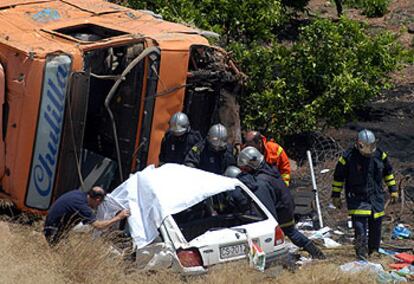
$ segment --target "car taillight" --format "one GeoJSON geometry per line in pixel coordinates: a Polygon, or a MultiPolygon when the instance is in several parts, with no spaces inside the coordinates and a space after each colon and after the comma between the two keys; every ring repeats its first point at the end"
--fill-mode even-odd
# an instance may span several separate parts
{"type": "Polygon", "coordinates": [[[189,267],[202,266],[202,263],[201,256],[198,250],[196,249],[189,249],[185,250],[179,250],[177,251],[177,255],[181,264],[185,267],[189,267]]]}
{"type": "Polygon", "coordinates": [[[283,232],[279,225],[275,227],[274,247],[275,246],[280,245],[284,243],[284,237],[285,237],[283,232]]]}

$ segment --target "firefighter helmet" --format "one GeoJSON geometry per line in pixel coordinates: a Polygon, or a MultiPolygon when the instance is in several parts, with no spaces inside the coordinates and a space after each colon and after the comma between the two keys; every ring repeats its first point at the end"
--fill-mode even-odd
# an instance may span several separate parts
{"type": "Polygon", "coordinates": [[[217,151],[221,151],[227,148],[227,140],[228,136],[227,129],[221,124],[215,124],[209,129],[207,137],[208,142],[213,149],[213,150],[217,151]]]}
{"type": "Polygon", "coordinates": [[[243,167],[248,167],[254,169],[258,169],[264,160],[264,158],[263,154],[261,154],[259,150],[251,146],[247,146],[249,147],[246,147],[240,152],[238,157],[237,164],[240,168],[243,167]]]}
{"type": "Polygon", "coordinates": [[[373,155],[376,150],[376,139],[374,134],[371,130],[364,129],[358,133],[356,147],[357,145],[357,148],[361,154],[362,155],[368,157],[373,155]]]}
{"type": "Polygon", "coordinates": [[[181,136],[186,133],[190,130],[190,123],[187,115],[181,112],[176,112],[171,118],[169,122],[169,129],[175,137],[176,136],[181,136]]]}
{"type": "Polygon", "coordinates": [[[235,178],[241,173],[241,172],[240,168],[239,168],[235,166],[231,166],[227,167],[227,168],[224,173],[224,176],[235,178]]]}

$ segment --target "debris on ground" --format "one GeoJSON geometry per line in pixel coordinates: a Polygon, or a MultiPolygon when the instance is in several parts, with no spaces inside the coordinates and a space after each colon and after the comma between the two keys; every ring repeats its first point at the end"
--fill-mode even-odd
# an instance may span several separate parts
{"type": "Polygon", "coordinates": [[[300,256],[299,260],[296,263],[297,265],[302,266],[308,264],[312,262],[312,259],[309,257],[300,256]]]}
{"type": "Polygon", "coordinates": [[[414,255],[412,254],[406,253],[405,252],[401,253],[395,254],[395,257],[401,261],[409,264],[414,264],[414,255]]]}
{"type": "Polygon", "coordinates": [[[354,261],[346,263],[340,266],[340,270],[344,272],[355,273],[367,270],[373,272],[378,273],[384,270],[381,264],[374,263],[360,260],[361,261],[354,261]]]}
{"type": "Polygon", "coordinates": [[[412,234],[411,230],[407,228],[404,224],[398,224],[393,230],[392,234],[392,238],[395,239],[409,239],[412,235],[412,234]]]}
{"type": "Polygon", "coordinates": [[[314,230],[310,230],[308,225],[309,221],[304,221],[306,222],[300,222],[298,223],[298,227],[301,231],[303,233],[307,236],[312,240],[319,240],[321,241],[321,245],[323,245],[327,248],[334,248],[339,247],[342,245],[338,240],[340,237],[344,235],[344,233],[338,230],[333,230],[329,227],[325,227],[316,231],[314,230]]]}
{"type": "Polygon", "coordinates": [[[341,245],[341,244],[337,242],[330,238],[323,238],[324,243],[325,247],[329,248],[333,248],[340,247],[341,245]]]}
{"type": "Polygon", "coordinates": [[[309,233],[313,233],[309,236],[309,239],[313,240],[314,239],[321,239],[330,237],[332,235],[330,234],[331,228],[329,227],[325,227],[323,228],[322,228],[317,231],[313,232],[309,232],[309,233]]]}
{"type": "Polygon", "coordinates": [[[408,282],[406,278],[401,276],[397,273],[393,271],[391,272],[387,272],[383,271],[379,273],[378,274],[376,279],[377,281],[377,283],[383,284],[387,283],[394,284],[399,283],[403,283],[408,282]]]}
{"type": "Polygon", "coordinates": [[[411,266],[406,266],[406,267],[401,269],[397,271],[398,274],[405,277],[406,278],[411,281],[414,281],[414,265],[409,265],[411,266]]]}
{"type": "Polygon", "coordinates": [[[346,263],[340,266],[340,270],[347,273],[353,273],[351,274],[358,273],[364,271],[368,271],[372,273],[376,274],[376,282],[380,284],[391,283],[403,283],[408,282],[406,278],[400,275],[395,271],[388,272],[384,270],[383,266],[381,264],[365,261],[359,260],[361,261],[355,261],[346,263]]]}
{"type": "Polygon", "coordinates": [[[397,252],[391,250],[383,249],[385,248],[380,248],[379,251],[379,253],[389,256],[394,256],[397,252]]]}
{"type": "Polygon", "coordinates": [[[410,264],[406,263],[391,263],[393,264],[389,264],[389,266],[391,269],[400,270],[408,266],[410,266],[410,264]]]}

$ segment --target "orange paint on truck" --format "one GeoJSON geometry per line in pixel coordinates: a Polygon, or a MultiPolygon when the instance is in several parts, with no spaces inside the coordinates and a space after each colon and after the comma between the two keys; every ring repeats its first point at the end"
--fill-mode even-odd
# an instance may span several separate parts
{"type": "MultiPolygon", "coordinates": [[[[134,171],[142,169],[148,164],[157,164],[160,145],[170,117],[173,113],[187,109],[196,117],[193,100],[185,98],[191,92],[191,98],[200,98],[197,82],[189,84],[194,88],[188,89],[190,56],[205,56],[204,52],[215,52],[198,30],[161,20],[146,12],[137,11],[99,0],[36,0],[1,0],[0,7],[0,123],[2,127],[0,146],[0,173],[1,185],[0,198],[11,200],[21,210],[42,213],[46,211],[54,199],[66,191],[88,183],[106,183],[108,189],[113,188],[134,171]],[[94,164],[101,164],[107,162],[106,172],[100,176],[91,175],[94,164]],[[108,95],[118,78],[121,82],[110,100],[108,95]],[[151,52],[131,68],[134,60],[147,52],[151,52]],[[129,66],[131,70],[123,78],[119,77],[129,66]],[[193,48],[201,46],[206,51],[200,51],[193,48]]],[[[206,121],[213,121],[217,115],[212,111],[206,121]]],[[[204,67],[192,66],[193,70],[198,71],[204,67]]]]}

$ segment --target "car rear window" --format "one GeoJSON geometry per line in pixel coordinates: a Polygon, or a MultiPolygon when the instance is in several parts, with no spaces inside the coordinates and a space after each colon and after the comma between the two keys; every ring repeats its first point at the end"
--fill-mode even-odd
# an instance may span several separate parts
{"type": "Polygon", "coordinates": [[[258,204],[244,191],[240,188],[236,188],[234,191],[230,191],[218,194],[211,197],[179,213],[173,215],[174,219],[187,241],[190,241],[210,230],[216,230],[225,228],[229,228],[261,221],[265,220],[268,218],[265,213],[261,210],[258,204]]]}

